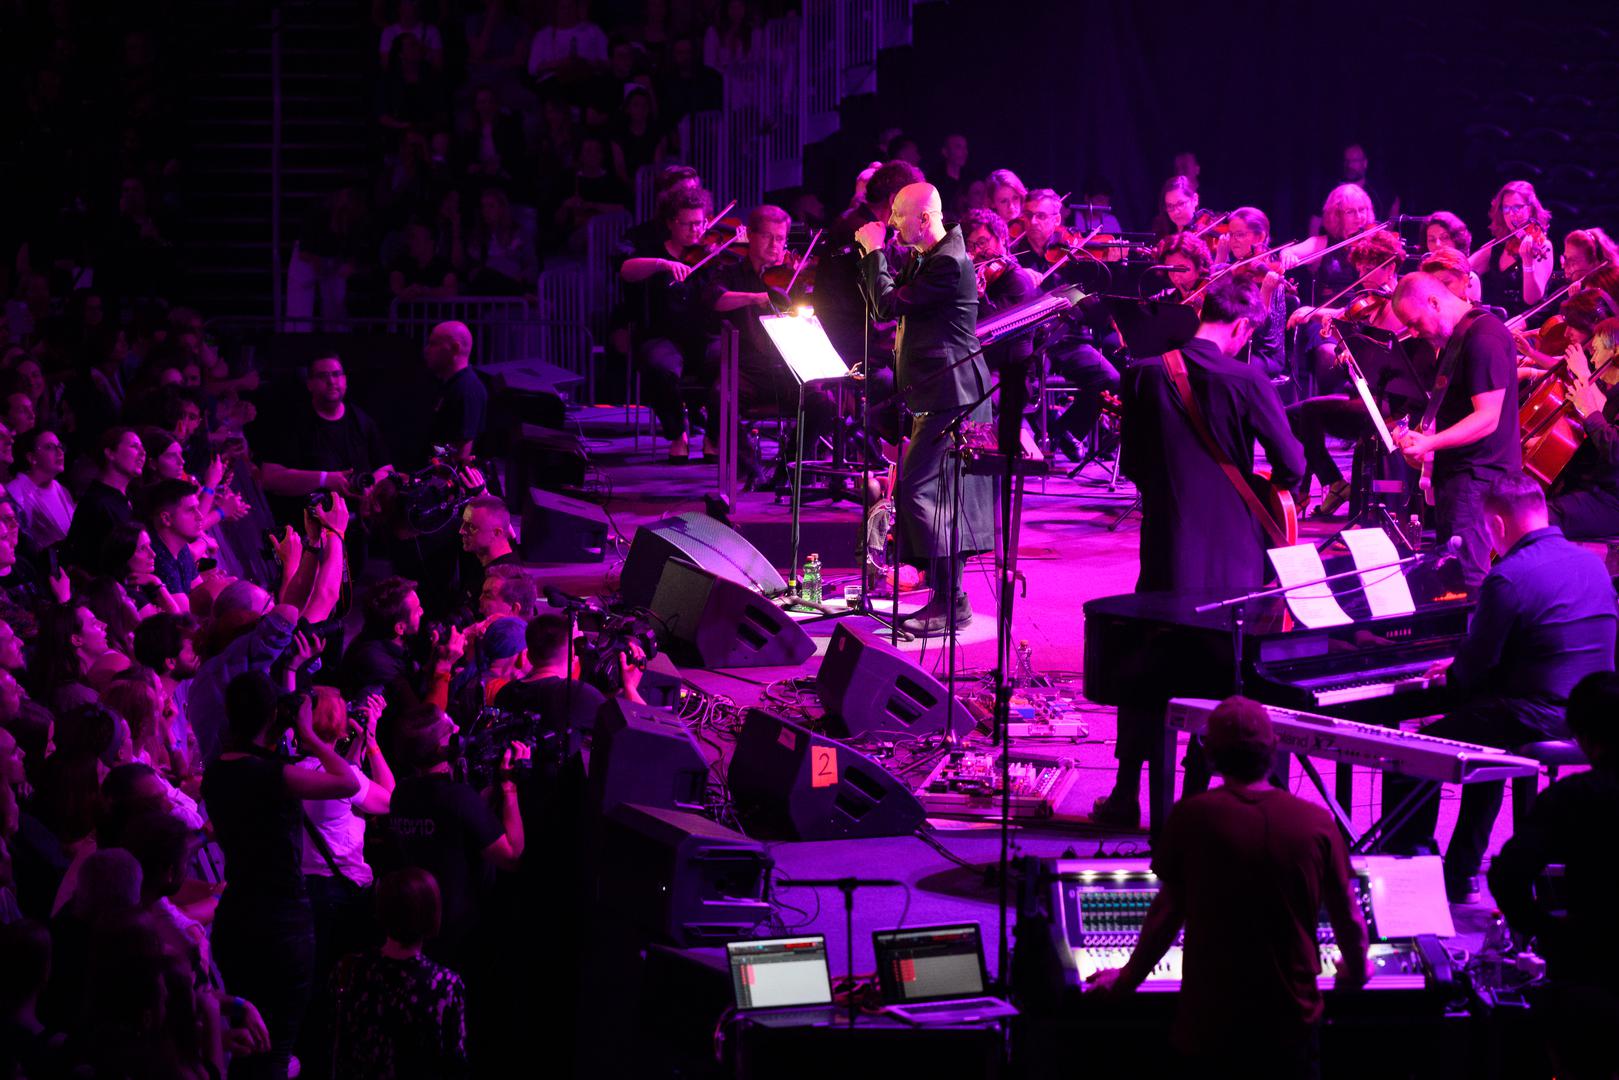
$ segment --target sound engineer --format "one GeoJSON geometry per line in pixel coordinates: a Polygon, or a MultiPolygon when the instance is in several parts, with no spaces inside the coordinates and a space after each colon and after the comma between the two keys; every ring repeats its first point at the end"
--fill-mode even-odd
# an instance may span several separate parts
{"type": "Polygon", "coordinates": [[[1172,809],[1151,863],[1160,883],[1132,956],[1123,968],[1100,972],[1091,980],[1095,989],[1116,995],[1135,991],[1185,928],[1182,983],[1171,1043],[1183,1059],[1184,1075],[1307,1078],[1319,1076],[1319,1026],[1324,1003],[1316,980],[1321,972],[1316,925],[1324,907],[1343,955],[1336,979],[1338,988],[1357,988],[1367,979],[1367,927],[1351,890],[1349,861],[1342,837],[1328,812],[1268,783],[1277,740],[1265,707],[1244,697],[1231,697],[1210,714],[1204,746],[1224,785],[1181,801],[1172,809]]]}

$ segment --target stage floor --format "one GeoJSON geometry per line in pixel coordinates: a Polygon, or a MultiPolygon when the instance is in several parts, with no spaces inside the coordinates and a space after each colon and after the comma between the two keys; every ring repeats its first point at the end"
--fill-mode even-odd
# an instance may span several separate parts
{"type": "MultiPolygon", "coordinates": [[[[866,874],[903,880],[908,889],[861,891],[856,908],[856,970],[871,971],[870,931],[874,928],[965,919],[983,923],[990,964],[995,965],[996,890],[982,871],[998,857],[998,830],[938,821],[940,842],[977,869],[963,869],[917,838],[771,844],[784,922],[795,929],[826,933],[835,976],[843,973],[843,905],[835,890],[808,890],[787,885],[793,878],[866,874]]],[[[1119,519],[1135,499],[1128,481],[1109,491],[1107,467],[1094,465],[1075,481],[1060,475],[1031,483],[1026,496],[1019,562],[1028,586],[1014,600],[1014,639],[1029,642],[1037,672],[1078,682],[1083,656],[1083,605],[1086,600],[1131,591],[1136,577],[1139,515],[1119,519]]],[[[638,447],[627,434],[622,409],[584,408],[569,413],[590,455],[594,485],[603,496],[621,540],[605,562],[537,567],[546,582],[586,594],[613,589],[635,526],[670,514],[704,509],[703,497],[717,491],[717,469],[711,465],[666,463],[667,444],[642,432],[638,447]]],[[[1112,786],[1115,719],[1110,708],[1090,706],[1081,713],[1088,730],[1077,740],[1015,740],[1014,749],[1071,763],[1077,778],[1064,804],[1077,817],[1112,786]]],[[[1012,832],[1017,854],[1145,853],[1146,833],[1100,830],[1082,821],[1021,824],[1012,832]]],[[[834,622],[808,624],[818,654],[800,669],[685,670],[692,684],[745,706],[760,703],[768,688],[780,698],[781,681],[815,673],[834,622]]],[[[970,563],[966,584],[977,616],[961,635],[955,661],[965,687],[994,660],[993,569],[987,558],[970,563]]],[[[848,543],[815,548],[828,566],[826,596],[840,596],[842,579],[851,579],[859,503],[814,503],[806,510],[807,533],[848,543]]],[[[770,494],[740,495],[732,520],[744,534],[784,527],[790,507],[770,494]]],[[[1359,769],[1352,812],[1357,828],[1369,825],[1379,798],[1378,775],[1359,769]]],[[[1483,906],[1455,909],[1460,945],[1474,948],[1490,910],[1487,898],[1483,906]]],[[[936,640],[902,645],[925,671],[946,677],[946,649],[936,640]]],[[[1446,788],[1438,835],[1448,837],[1455,818],[1458,788],[1446,788]]],[[[1510,834],[1510,801],[1498,819],[1491,852],[1510,834]]],[[[1293,788],[1303,798],[1321,801],[1295,768],[1293,788]]],[[[819,710],[777,705],[791,719],[819,710]]],[[[1310,523],[1305,532],[1327,533],[1331,525],[1310,523]]]]}

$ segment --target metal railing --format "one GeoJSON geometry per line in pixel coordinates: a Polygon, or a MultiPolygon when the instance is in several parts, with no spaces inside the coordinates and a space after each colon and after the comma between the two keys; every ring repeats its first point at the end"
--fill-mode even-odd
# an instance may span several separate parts
{"type": "MultiPolygon", "coordinates": [[[[585,387],[581,400],[593,401],[598,352],[588,328],[576,320],[539,317],[532,305],[518,297],[460,297],[453,300],[395,303],[386,317],[346,317],[336,333],[358,337],[391,336],[404,337],[419,347],[425,344],[433,328],[445,321],[465,322],[473,337],[472,365],[477,368],[505,364],[547,364],[579,377],[585,387]]],[[[284,318],[223,316],[208,320],[205,327],[220,340],[239,346],[251,362],[259,338],[286,333],[284,318]]]]}

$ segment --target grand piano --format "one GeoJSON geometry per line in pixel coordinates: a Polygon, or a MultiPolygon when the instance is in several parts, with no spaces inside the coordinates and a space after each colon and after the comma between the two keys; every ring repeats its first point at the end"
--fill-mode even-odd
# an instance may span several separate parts
{"type": "MultiPolygon", "coordinates": [[[[1466,632],[1473,604],[1469,598],[1435,594],[1437,590],[1414,590],[1421,598],[1412,614],[1372,619],[1358,593],[1347,589],[1338,598],[1354,622],[1336,627],[1310,629],[1296,624],[1280,599],[1256,601],[1243,610],[1239,627],[1230,609],[1199,613],[1195,608],[1225,596],[1172,593],[1123,594],[1085,603],[1084,694],[1095,703],[1155,711],[1161,717],[1170,698],[1223,698],[1239,692],[1267,704],[1387,726],[1410,718],[1443,712],[1450,701],[1442,683],[1434,686],[1422,675],[1435,660],[1452,656],[1466,632]]],[[[1165,820],[1174,795],[1176,733],[1164,725],[1149,762],[1149,810],[1154,832],[1165,820]]],[[[1339,796],[1347,795],[1348,768],[1339,767],[1339,796]]]]}

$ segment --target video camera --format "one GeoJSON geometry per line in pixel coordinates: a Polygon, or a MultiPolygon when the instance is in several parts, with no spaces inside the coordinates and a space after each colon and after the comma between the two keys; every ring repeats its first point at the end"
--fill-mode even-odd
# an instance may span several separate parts
{"type": "Polygon", "coordinates": [[[642,669],[659,651],[656,626],[646,609],[606,605],[600,599],[576,597],[548,585],[542,593],[551,607],[573,612],[581,635],[575,640],[575,652],[579,659],[582,678],[610,697],[623,689],[618,662],[621,656],[642,669]],[[641,655],[636,659],[636,647],[641,655]]]}
{"type": "Polygon", "coordinates": [[[454,767],[459,778],[480,789],[491,786],[499,777],[505,754],[514,741],[530,747],[532,759],[514,763],[514,771],[532,770],[536,765],[546,774],[555,774],[570,751],[568,741],[560,731],[545,725],[538,713],[485,707],[469,727],[456,736],[454,767]]]}
{"type": "Polygon", "coordinates": [[[465,506],[480,494],[483,489],[471,489],[463,482],[461,471],[456,464],[452,447],[435,445],[430,463],[416,472],[395,474],[399,504],[408,525],[419,533],[434,533],[451,524],[465,506]]]}

